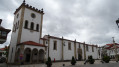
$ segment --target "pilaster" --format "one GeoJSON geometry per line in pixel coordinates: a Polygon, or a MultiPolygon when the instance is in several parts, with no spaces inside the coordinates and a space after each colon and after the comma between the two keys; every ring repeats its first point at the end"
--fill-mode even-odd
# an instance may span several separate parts
{"type": "Polygon", "coordinates": [[[42,36],[42,30],[43,18],[43,14],[41,14],[41,19],[40,30],[40,39],[42,36]]]}
{"type": "Polygon", "coordinates": [[[74,45],[74,54],[75,60],[77,58],[76,55],[76,40],[75,38],[74,45]]]}
{"type": "Polygon", "coordinates": [[[64,47],[63,37],[62,38],[62,62],[64,59],[64,48],[63,45],[64,47]]]}
{"type": "Polygon", "coordinates": [[[25,7],[24,5],[22,8],[21,14],[20,23],[18,34],[17,40],[17,44],[20,43],[21,39],[22,30],[24,17],[25,7]]]}
{"type": "Polygon", "coordinates": [[[50,48],[49,50],[50,44],[50,35],[48,35],[48,58],[49,56],[49,52],[50,48]]]}
{"type": "Polygon", "coordinates": [[[83,45],[84,47],[84,60],[86,60],[86,52],[85,45],[85,41],[83,45]]]}

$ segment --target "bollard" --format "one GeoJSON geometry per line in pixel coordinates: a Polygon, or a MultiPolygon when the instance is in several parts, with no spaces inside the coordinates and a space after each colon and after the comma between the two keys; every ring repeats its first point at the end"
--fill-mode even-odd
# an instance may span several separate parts
{"type": "Polygon", "coordinates": [[[55,63],[55,59],[54,57],[54,61],[55,63]]]}

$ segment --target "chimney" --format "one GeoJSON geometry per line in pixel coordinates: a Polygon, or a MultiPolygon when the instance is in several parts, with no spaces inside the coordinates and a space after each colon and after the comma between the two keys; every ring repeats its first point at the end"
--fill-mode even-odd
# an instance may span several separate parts
{"type": "Polygon", "coordinates": [[[2,22],[2,19],[0,19],[0,26],[2,22]]]}

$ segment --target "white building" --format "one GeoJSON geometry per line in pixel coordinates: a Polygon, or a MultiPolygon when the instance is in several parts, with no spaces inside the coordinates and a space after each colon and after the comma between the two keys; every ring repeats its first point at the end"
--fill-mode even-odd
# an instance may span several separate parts
{"type": "Polygon", "coordinates": [[[104,47],[105,51],[106,49],[106,53],[109,57],[110,55],[110,58],[114,59],[116,54],[115,51],[115,47],[116,49],[117,55],[119,55],[119,44],[117,43],[114,44],[116,45],[112,44],[106,44],[104,47]]]}
{"type": "Polygon", "coordinates": [[[71,40],[65,39],[63,37],[61,38],[48,35],[46,35],[42,38],[41,39],[42,33],[42,29],[43,17],[44,13],[43,9],[39,10],[36,8],[29,5],[25,3],[25,0],[18,9],[17,8],[14,14],[14,18],[13,29],[11,38],[9,54],[8,63],[16,63],[20,62],[29,63],[36,63],[43,62],[49,57],[51,57],[51,60],[60,61],[71,60],[72,56],[79,60],[84,60],[88,58],[88,56],[92,55],[94,59],[99,59],[101,58],[100,53],[100,47],[99,49],[97,45],[91,45],[83,43],[81,43],[75,40],[71,40]]]}

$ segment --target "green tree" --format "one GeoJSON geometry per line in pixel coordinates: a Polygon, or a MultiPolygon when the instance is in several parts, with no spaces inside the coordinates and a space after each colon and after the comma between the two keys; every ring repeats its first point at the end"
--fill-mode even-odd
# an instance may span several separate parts
{"type": "Polygon", "coordinates": [[[76,59],[75,61],[74,56],[72,56],[71,64],[74,65],[76,64],[76,59]]]}

